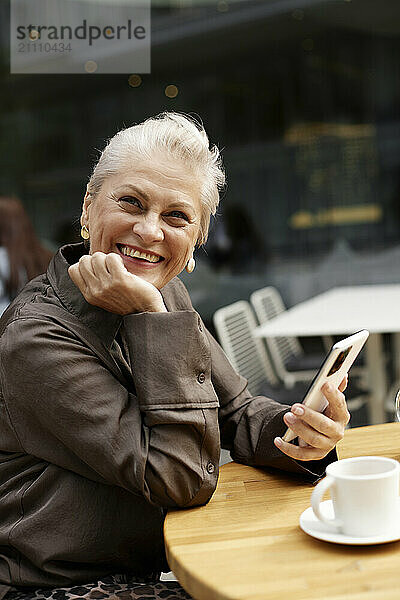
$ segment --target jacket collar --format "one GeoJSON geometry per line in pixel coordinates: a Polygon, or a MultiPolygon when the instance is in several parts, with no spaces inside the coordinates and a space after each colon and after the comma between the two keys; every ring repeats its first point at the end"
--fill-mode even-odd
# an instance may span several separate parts
{"type": "Polygon", "coordinates": [[[76,316],[88,327],[94,331],[108,349],[109,349],[122,323],[122,316],[110,312],[89,304],[85,299],[77,286],[75,286],[68,273],[68,268],[79,260],[87,251],[83,243],[71,244],[61,247],[51,261],[47,273],[48,279],[56,294],[66,309],[71,313],[76,316]]]}
{"type": "MultiPolygon", "coordinates": [[[[79,318],[81,322],[91,329],[102,341],[109,350],[115,338],[123,320],[123,317],[90,304],[86,301],[79,289],[73,282],[68,273],[68,267],[79,261],[80,257],[88,253],[84,243],[66,245],[60,248],[51,261],[47,273],[49,281],[57,296],[68,311],[79,318]]],[[[179,309],[175,304],[175,288],[177,282],[174,277],[161,291],[165,305],[168,311],[179,309]]]]}

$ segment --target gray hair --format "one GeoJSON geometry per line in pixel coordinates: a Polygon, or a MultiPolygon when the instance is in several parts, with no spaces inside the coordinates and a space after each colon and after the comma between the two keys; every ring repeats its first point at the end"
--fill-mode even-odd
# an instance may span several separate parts
{"type": "Polygon", "coordinates": [[[126,164],[132,165],[138,157],[150,160],[154,157],[154,153],[161,151],[166,153],[173,158],[180,160],[191,169],[200,182],[200,199],[202,207],[202,212],[200,222],[200,232],[197,241],[199,245],[204,244],[207,238],[211,214],[215,215],[219,201],[219,192],[225,184],[225,175],[219,150],[215,145],[210,148],[208,137],[202,124],[190,117],[175,112],[164,112],[159,115],[148,119],[143,122],[120,131],[110,139],[94,168],[87,187],[88,192],[94,196],[99,192],[104,182],[108,177],[118,174],[126,164]]]}

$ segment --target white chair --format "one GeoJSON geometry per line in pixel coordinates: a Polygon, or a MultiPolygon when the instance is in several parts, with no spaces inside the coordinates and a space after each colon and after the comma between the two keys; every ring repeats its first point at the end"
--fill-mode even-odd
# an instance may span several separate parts
{"type": "Polygon", "coordinates": [[[305,391],[305,386],[296,386],[290,390],[286,390],[279,386],[279,381],[274,371],[262,340],[253,337],[252,333],[257,324],[254,314],[249,303],[245,301],[239,301],[215,311],[213,318],[214,325],[221,345],[234,367],[241,375],[247,379],[249,389],[253,395],[267,395],[281,402],[289,404],[301,401],[305,391]]]}
{"type": "Polygon", "coordinates": [[[385,403],[385,410],[387,417],[389,421],[397,421],[396,408],[396,395],[400,388],[400,380],[395,380],[391,385],[387,393],[385,403]]]}
{"type": "MultiPolygon", "coordinates": [[[[277,374],[287,388],[298,386],[300,382],[310,382],[325,358],[323,354],[306,356],[297,338],[293,337],[279,337],[277,338],[265,338],[277,374]]],[[[286,309],[277,288],[271,286],[252,292],[250,300],[260,324],[277,316],[286,309]]],[[[358,415],[362,414],[366,405],[365,391],[368,387],[366,380],[367,371],[365,367],[353,367],[350,374],[358,376],[356,382],[351,376],[349,387],[346,392],[348,409],[354,416],[353,423],[357,421],[358,415]]]]}
{"type": "MultiPolygon", "coordinates": [[[[294,337],[277,337],[271,338],[267,337],[265,341],[270,354],[277,375],[287,388],[291,388],[297,381],[306,382],[310,382],[324,359],[323,355],[313,355],[307,356],[304,352],[298,339],[294,337]]],[[[251,293],[250,301],[254,309],[260,324],[261,324],[277,316],[281,313],[286,310],[280,294],[276,288],[269,286],[251,293]]]]}

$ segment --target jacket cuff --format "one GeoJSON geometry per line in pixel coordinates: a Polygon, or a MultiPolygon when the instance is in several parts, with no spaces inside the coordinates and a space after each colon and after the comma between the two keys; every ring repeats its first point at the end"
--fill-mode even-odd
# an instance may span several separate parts
{"type": "Polygon", "coordinates": [[[306,461],[300,461],[287,456],[276,447],[273,441],[276,436],[282,436],[287,428],[283,420],[283,415],[290,410],[289,406],[274,416],[274,417],[262,430],[256,452],[256,463],[259,465],[269,466],[278,469],[300,474],[313,484],[324,476],[326,468],[330,463],[337,460],[337,455],[335,448],[326,456],[322,460],[306,461]]]}
{"type": "Polygon", "coordinates": [[[146,410],[152,410],[170,408],[214,408],[220,406],[211,381],[211,352],[209,343],[201,325],[198,315],[193,311],[177,311],[170,313],[143,313],[131,314],[124,317],[124,324],[135,386],[140,408],[146,410]]]}

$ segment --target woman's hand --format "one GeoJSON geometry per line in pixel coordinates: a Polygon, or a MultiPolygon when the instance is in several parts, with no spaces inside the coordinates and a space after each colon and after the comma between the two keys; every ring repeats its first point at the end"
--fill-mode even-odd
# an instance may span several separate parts
{"type": "Polygon", "coordinates": [[[160,292],[155,286],[141,278],[128,272],[124,265],[121,257],[115,253],[106,254],[101,252],[96,252],[92,255],[85,255],[80,258],[79,262],[69,267],[68,271],[72,280],[82,293],[87,302],[113,313],[124,315],[139,312],[167,312],[160,292]]]}
{"type": "Polygon", "coordinates": [[[324,413],[320,413],[302,404],[294,404],[289,412],[285,414],[283,418],[286,425],[308,445],[298,446],[284,441],[279,437],[275,438],[274,442],[277,447],[288,456],[301,461],[319,460],[327,455],[343,437],[345,428],[349,421],[350,417],[343,392],[347,385],[347,375],[337,390],[328,384],[323,385],[322,390],[329,404],[324,413]]]}

